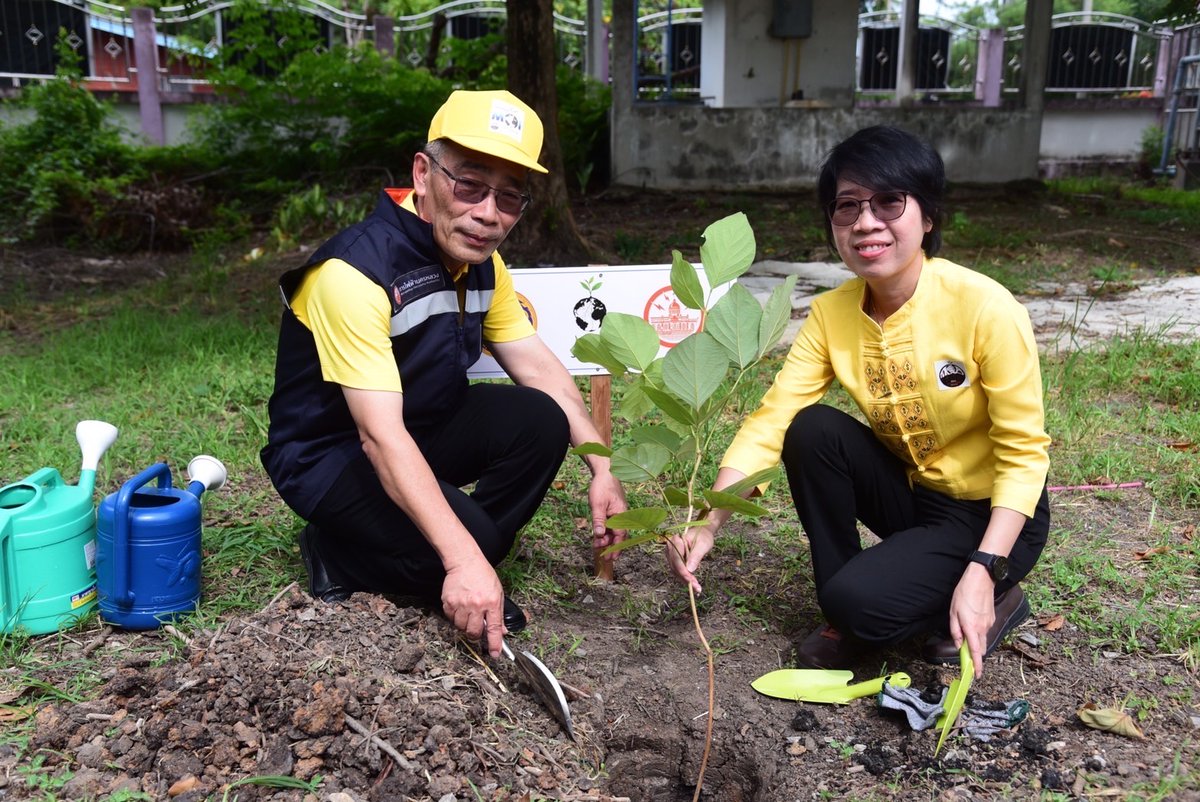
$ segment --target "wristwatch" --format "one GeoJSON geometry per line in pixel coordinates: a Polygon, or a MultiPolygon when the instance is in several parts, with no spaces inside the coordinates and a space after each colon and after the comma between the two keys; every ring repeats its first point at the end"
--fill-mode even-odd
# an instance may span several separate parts
{"type": "Polygon", "coordinates": [[[994,582],[998,582],[1003,580],[1008,576],[1009,570],[1009,562],[1007,557],[976,550],[970,555],[969,560],[980,564],[987,568],[994,582]]]}

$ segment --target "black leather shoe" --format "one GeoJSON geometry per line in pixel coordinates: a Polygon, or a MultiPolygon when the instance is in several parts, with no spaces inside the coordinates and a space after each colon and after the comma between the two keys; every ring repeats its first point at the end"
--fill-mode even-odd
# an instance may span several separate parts
{"type": "Polygon", "coordinates": [[[315,549],[315,541],[318,536],[317,528],[312,524],[307,524],[299,536],[299,548],[308,578],[308,590],[314,598],[329,603],[345,601],[352,595],[353,591],[336,583],[331,580],[323,563],[315,549]]]}
{"type": "Polygon", "coordinates": [[[505,596],[503,608],[503,618],[504,624],[510,634],[516,634],[525,628],[527,624],[527,617],[521,608],[514,602],[509,597],[505,596]]]}
{"type": "Polygon", "coordinates": [[[802,666],[821,669],[846,669],[865,651],[865,644],[853,638],[845,636],[829,625],[823,624],[807,636],[796,649],[797,663],[802,666]]]}
{"type": "MultiPolygon", "coordinates": [[[[1019,585],[1015,585],[995,599],[995,621],[987,632],[985,658],[994,651],[1007,634],[1023,622],[1031,614],[1030,606],[1019,585]]],[[[947,637],[933,636],[926,641],[923,651],[925,660],[931,663],[940,664],[959,661],[959,649],[954,646],[953,640],[947,637]]]]}

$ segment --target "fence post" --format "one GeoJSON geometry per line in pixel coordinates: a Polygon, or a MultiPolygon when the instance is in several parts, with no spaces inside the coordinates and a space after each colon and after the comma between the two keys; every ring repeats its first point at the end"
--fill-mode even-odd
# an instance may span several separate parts
{"type": "Polygon", "coordinates": [[[609,56],[608,27],[603,18],[603,2],[599,0],[587,0],[586,28],[587,34],[585,57],[586,75],[607,85],[609,74],[609,56]]]}
{"type": "Polygon", "coordinates": [[[392,58],[395,54],[395,40],[394,21],[392,17],[378,15],[373,18],[374,32],[374,47],[384,58],[392,58]]]}
{"type": "Polygon", "coordinates": [[[992,108],[1001,106],[1004,55],[1004,28],[990,28],[980,32],[975,98],[982,102],[983,107],[992,108]]]}
{"type": "Polygon", "coordinates": [[[1167,86],[1171,65],[1173,31],[1170,34],[1158,40],[1158,45],[1155,64],[1155,73],[1152,90],[1153,98],[1165,98],[1168,90],[1167,86]]]}
{"type": "Polygon", "coordinates": [[[917,49],[919,38],[919,0],[903,0],[900,20],[895,99],[897,105],[907,106],[913,103],[916,89],[917,59],[917,49]]]}
{"type": "Polygon", "coordinates": [[[161,145],[166,144],[159,86],[156,33],[153,10],[145,7],[136,7],[130,10],[133,24],[135,61],[137,72],[138,101],[142,133],[153,143],[161,145]]]}
{"type": "Polygon", "coordinates": [[[1021,98],[1026,109],[1040,116],[1045,108],[1045,92],[1050,54],[1050,44],[1052,25],[1053,5],[1052,0],[1029,0],[1026,7],[1023,54],[1021,98]]]}

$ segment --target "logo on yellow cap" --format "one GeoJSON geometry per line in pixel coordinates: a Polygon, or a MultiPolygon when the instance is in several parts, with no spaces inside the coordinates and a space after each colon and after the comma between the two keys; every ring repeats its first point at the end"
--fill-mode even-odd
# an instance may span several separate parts
{"type": "Polygon", "coordinates": [[[491,131],[506,135],[521,143],[524,124],[524,112],[519,108],[500,100],[494,100],[492,104],[489,127],[491,131]]]}

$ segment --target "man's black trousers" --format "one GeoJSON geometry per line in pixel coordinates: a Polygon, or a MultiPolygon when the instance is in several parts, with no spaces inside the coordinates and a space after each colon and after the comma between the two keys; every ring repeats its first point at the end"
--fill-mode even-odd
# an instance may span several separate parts
{"type": "MultiPolygon", "coordinates": [[[[473,384],[463,404],[438,425],[411,433],[440,483],[444,497],[492,565],[497,565],[510,551],[518,531],[533,517],[564,459],[569,439],[568,423],[562,409],[545,393],[531,388],[502,384],[473,384]],[[472,493],[460,489],[474,483],[472,493]]],[[[333,581],[348,589],[439,598],[445,574],[440,558],[411,519],[388,496],[366,454],[350,463],[311,516],[320,533],[316,547],[333,581]]]]}
{"type": "MultiPolygon", "coordinates": [[[[978,547],[991,516],[990,500],[960,500],[908,483],[906,466],[879,441],[867,426],[831,406],[816,404],[799,412],[785,435],[782,458],[799,518],[810,544],[818,602],[830,624],[843,633],[874,643],[893,643],[926,632],[947,632],[950,599],[973,551],[978,547]],[[875,546],[862,548],[857,521],[883,540],[875,546]]],[[[996,585],[997,596],[1024,578],[1034,566],[1045,545],[1049,528],[1049,498],[1044,488],[1033,518],[1028,519],[1010,555],[1010,576],[996,585]]]]}

